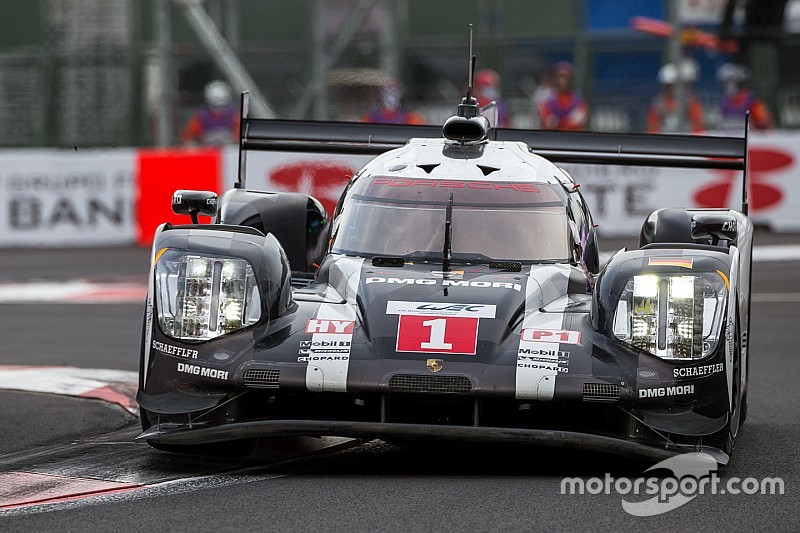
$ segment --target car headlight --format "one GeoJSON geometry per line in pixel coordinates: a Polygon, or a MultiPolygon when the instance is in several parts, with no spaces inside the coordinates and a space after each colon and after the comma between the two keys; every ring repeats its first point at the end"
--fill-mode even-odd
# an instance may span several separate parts
{"type": "Polygon", "coordinates": [[[618,339],[664,359],[683,360],[700,359],[713,351],[720,336],[727,293],[725,280],[718,273],[699,273],[692,275],[664,274],[649,274],[637,275],[628,281],[620,297],[614,317],[613,332],[618,339]]]}
{"type": "Polygon", "coordinates": [[[248,261],[240,258],[204,256],[169,250],[159,258],[156,268],[156,292],[159,324],[164,333],[174,338],[186,340],[205,340],[236,331],[256,323],[261,318],[261,307],[260,294],[252,267],[248,261]]]}

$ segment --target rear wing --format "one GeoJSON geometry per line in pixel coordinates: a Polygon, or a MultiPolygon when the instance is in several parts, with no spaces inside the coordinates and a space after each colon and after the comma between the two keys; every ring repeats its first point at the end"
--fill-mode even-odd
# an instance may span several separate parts
{"type": "MultiPolygon", "coordinates": [[[[742,212],[747,215],[747,152],[749,115],[747,115],[744,137],[707,136],[664,134],[640,134],[528,130],[504,128],[491,128],[488,138],[492,140],[525,142],[534,153],[557,163],[601,164],[682,168],[743,170],[742,212]]],[[[377,155],[402,146],[411,138],[442,138],[442,127],[433,125],[404,125],[324,121],[308,121],[273,119],[255,119],[248,116],[248,93],[242,93],[239,153],[239,172],[236,188],[245,188],[247,151],[277,151],[377,155]]]]}

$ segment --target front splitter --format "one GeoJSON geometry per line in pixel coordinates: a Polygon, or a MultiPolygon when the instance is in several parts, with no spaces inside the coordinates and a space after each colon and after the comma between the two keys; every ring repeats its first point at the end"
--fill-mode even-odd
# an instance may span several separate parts
{"type": "Polygon", "coordinates": [[[623,457],[660,461],[682,453],[703,452],[713,456],[719,464],[725,465],[730,457],[718,448],[686,446],[659,447],[613,437],[578,432],[515,428],[463,426],[449,426],[421,424],[310,420],[262,420],[209,426],[167,425],[153,426],[138,436],[136,440],[162,444],[183,445],[202,444],[260,437],[320,436],[336,436],[362,439],[440,441],[455,441],[482,444],[506,444],[529,445],[553,448],[569,447],[578,450],[595,451],[623,457]]]}

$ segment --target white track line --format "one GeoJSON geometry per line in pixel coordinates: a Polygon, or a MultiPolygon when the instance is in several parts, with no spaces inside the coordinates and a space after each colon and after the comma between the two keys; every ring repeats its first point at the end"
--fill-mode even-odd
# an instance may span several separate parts
{"type": "Polygon", "coordinates": [[[94,369],[67,367],[27,366],[0,365],[0,390],[30,391],[96,399],[119,405],[133,414],[138,414],[138,407],[135,401],[135,393],[138,382],[138,372],[104,369],[94,369]]]}
{"type": "Polygon", "coordinates": [[[0,283],[0,303],[96,303],[100,304],[123,303],[144,303],[146,295],[146,283],[96,283],[79,280],[73,280],[64,282],[46,282],[0,283]]]}

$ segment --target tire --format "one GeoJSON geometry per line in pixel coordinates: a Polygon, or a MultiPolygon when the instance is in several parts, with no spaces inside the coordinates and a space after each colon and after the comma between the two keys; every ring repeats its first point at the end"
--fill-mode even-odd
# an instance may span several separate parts
{"type": "MultiPolygon", "coordinates": [[[[160,451],[179,454],[190,455],[196,455],[216,457],[242,457],[248,455],[255,446],[257,439],[242,439],[216,443],[189,445],[163,444],[147,440],[147,443],[153,448],[160,451]]],[[[140,409],[140,416],[142,429],[146,431],[153,425],[151,421],[156,417],[144,409],[140,409]]]]}

